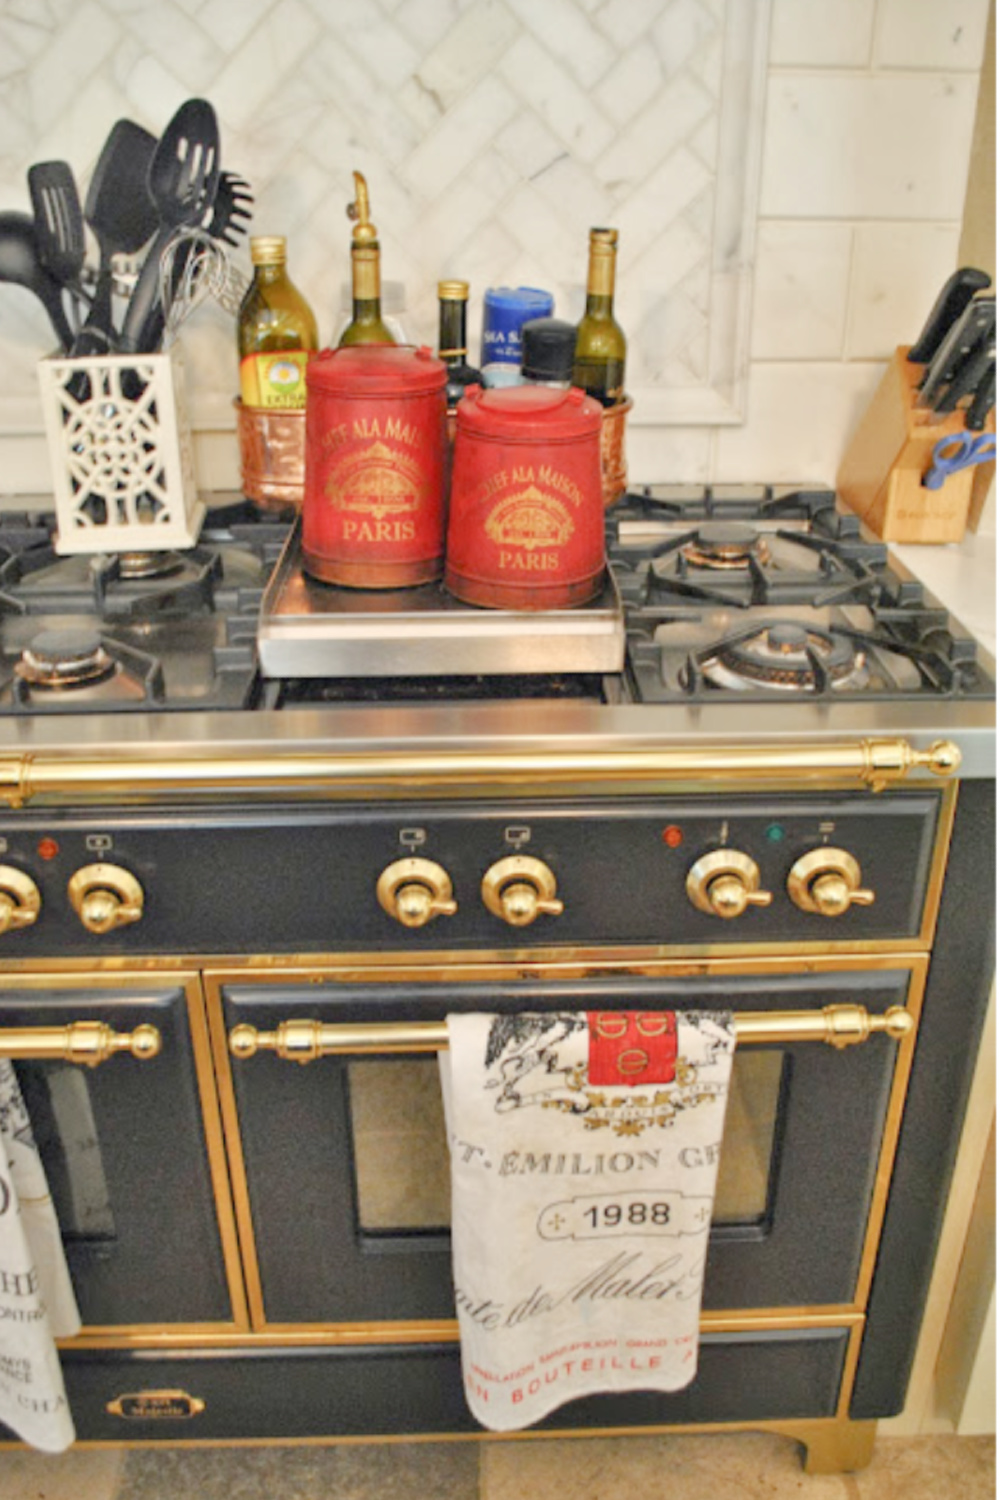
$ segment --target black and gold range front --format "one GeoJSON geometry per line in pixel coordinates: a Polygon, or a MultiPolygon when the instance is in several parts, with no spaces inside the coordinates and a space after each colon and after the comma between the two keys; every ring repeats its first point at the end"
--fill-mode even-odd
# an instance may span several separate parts
{"type": "MultiPolygon", "coordinates": [[[[0,1021],[36,1122],[86,1328],[63,1348],[67,1385],[80,1440],[106,1442],[329,1441],[369,1437],[477,1434],[463,1395],[450,1271],[448,1157],[435,1058],[449,1012],[725,1008],[736,1013],[738,1048],[721,1151],[695,1383],[675,1394],[599,1395],[564,1406],[533,1433],[769,1427],[798,1437],[815,1472],[864,1463],[879,1419],[902,1405],[988,986],[992,783],[921,780],[880,791],[831,777],[775,788],[642,785],[357,801],[331,796],[63,808],[30,800],[0,825],[0,1021]]],[[[618,1139],[609,1128],[571,1157],[510,1159],[504,1170],[600,1187],[666,1149],[654,1129],[618,1139]]]]}

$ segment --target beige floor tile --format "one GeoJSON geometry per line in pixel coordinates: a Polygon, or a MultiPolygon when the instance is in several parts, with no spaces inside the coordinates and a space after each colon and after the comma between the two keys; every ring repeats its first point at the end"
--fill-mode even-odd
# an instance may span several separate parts
{"type": "Polygon", "coordinates": [[[82,1451],[53,1456],[28,1451],[6,1450],[0,1453],[0,1500],[117,1500],[119,1483],[125,1456],[120,1450],[82,1451]]]}
{"type": "Polygon", "coordinates": [[[315,1447],[295,1447],[133,1450],[128,1454],[121,1484],[113,1500],[274,1500],[433,1500],[478,1500],[479,1474],[477,1446],[469,1443],[390,1443],[315,1447]]]}
{"type": "Polygon", "coordinates": [[[802,1469],[802,1450],[796,1442],[773,1434],[729,1434],[725,1435],[616,1439],[529,1441],[483,1445],[480,1500],[564,1500],[568,1493],[576,1500],[672,1500],[994,1500],[995,1466],[991,1439],[939,1438],[879,1441],[871,1467],[853,1476],[808,1476],[802,1469]]]}

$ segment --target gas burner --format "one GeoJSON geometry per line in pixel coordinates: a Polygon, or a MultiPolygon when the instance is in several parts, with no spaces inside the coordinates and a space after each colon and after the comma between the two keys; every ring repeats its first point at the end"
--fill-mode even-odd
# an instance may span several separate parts
{"type": "Polygon", "coordinates": [[[170,551],[136,551],[117,554],[117,576],[124,581],[157,579],[177,575],[185,566],[183,557],[176,552],[170,551]]]}
{"type": "Polygon", "coordinates": [[[845,635],[790,621],[779,621],[726,640],[697,659],[704,680],[717,687],[740,691],[764,688],[787,693],[810,693],[864,688],[870,675],[865,654],[845,635]]]}
{"type": "Polygon", "coordinates": [[[99,635],[85,631],[47,630],[36,635],[30,646],[25,648],[13,670],[19,678],[33,687],[58,690],[73,689],[102,682],[115,673],[116,665],[103,646],[99,635]]]}
{"type": "Polygon", "coordinates": [[[770,559],[770,553],[765,536],[751,525],[723,522],[707,522],[700,526],[693,536],[682,545],[680,555],[695,567],[719,570],[746,569],[750,564],[751,557],[764,566],[770,559]]]}

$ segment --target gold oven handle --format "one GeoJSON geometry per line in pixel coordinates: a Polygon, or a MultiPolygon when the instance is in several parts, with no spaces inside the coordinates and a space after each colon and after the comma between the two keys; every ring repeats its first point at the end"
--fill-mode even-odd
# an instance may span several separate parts
{"type": "Polygon", "coordinates": [[[117,1032],[104,1023],[95,1021],[76,1021],[63,1026],[39,1027],[11,1027],[0,1031],[0,1058],[16,1060],[56,1060],[95,1066],[124,1051],[140,1061],[150,1060],[159,1054],[162,1044],[161,1033],[152,1025],[142,1024],[130,1032],[117,1032]]]}
{"type": "MultiPolygon", "coordinates": [[[[292,1020],[280,1023],[274,1031],[260,1031],[247,1023],[235,1026],[229,1036],[230,1052],[238,1059],[249,1059],[261,1051],[275,1052],[282,1059],[306,1063],[328,1055],[438,1051],[449,1046],[446,1022],[326,1024],[311,1020],[292,1020]]],[[[915,1020],[903,1007],[893,1006],[883,1013],[871,1013],[858,1004],[837,1004],[816,1011],[794,1012],[742,1012],[734,1015],[736,1038],[739,1045],[820,1041],[839,1049],[867,1040],[874,1033],[886,1033],[894,1040],[902,1040],[912,1032],[915,1020]]]]}

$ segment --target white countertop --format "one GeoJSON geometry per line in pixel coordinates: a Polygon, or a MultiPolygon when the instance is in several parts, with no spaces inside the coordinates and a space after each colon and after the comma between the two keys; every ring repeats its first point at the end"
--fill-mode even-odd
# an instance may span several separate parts
{"type": "Polygon", "coordinates": [[[989,532],[967,533],[960,542],[938,545],[891,545],[891,551],[952,613],[996,658],[996,607],[997,539],[991,528],[989,532]]]}

